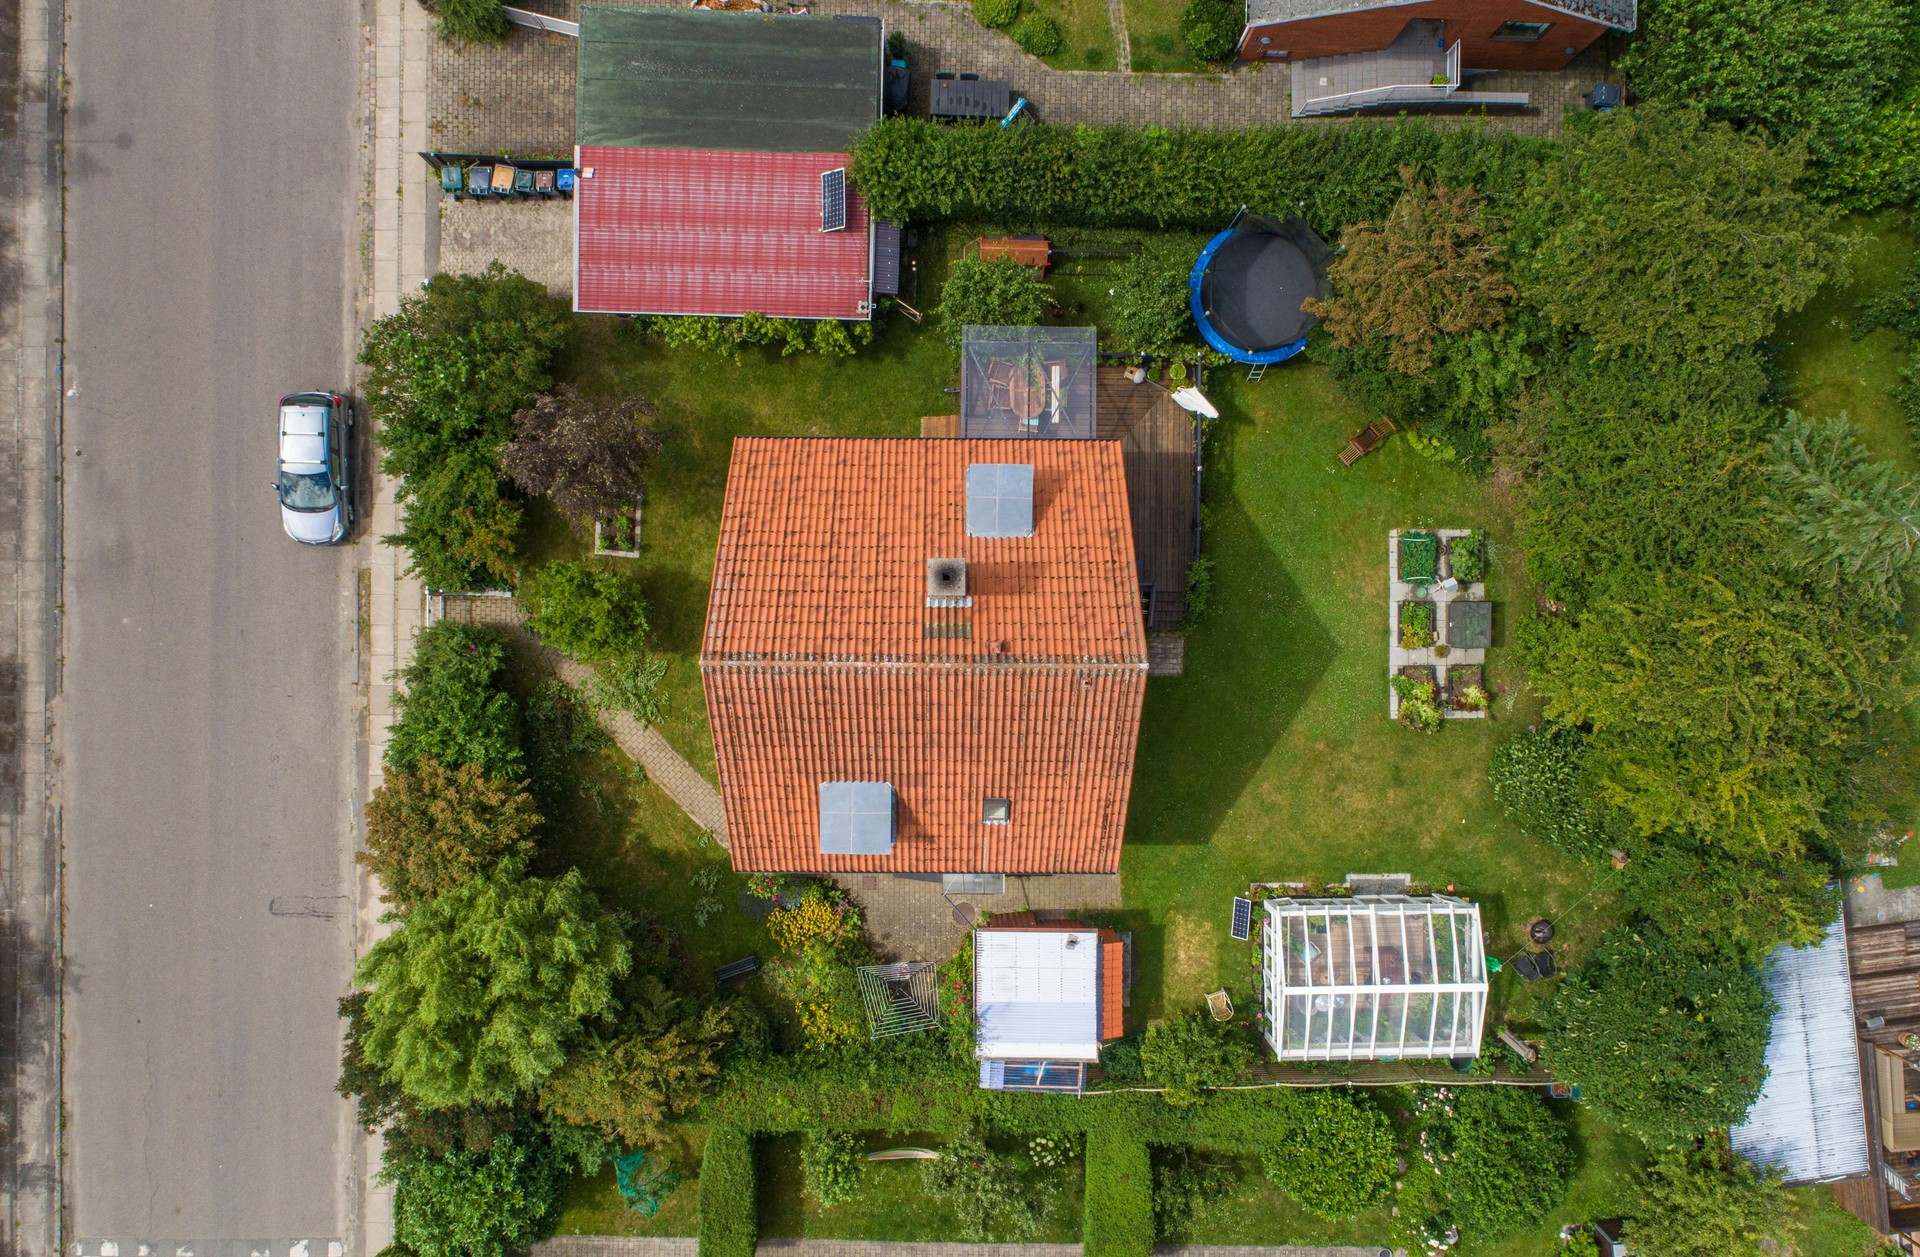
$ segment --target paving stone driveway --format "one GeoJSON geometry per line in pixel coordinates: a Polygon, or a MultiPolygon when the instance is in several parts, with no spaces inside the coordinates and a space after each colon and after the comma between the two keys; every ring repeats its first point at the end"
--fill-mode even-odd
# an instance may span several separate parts
{"type": "MultiPolygon", "coordinates": [[[[1248,64],[1225,74],[1158,74],[1055,70],[1021,51],[1004,35],[978,26],[969,6],[949,0],[814,0],[810,8],[817,13],[874,15],[905,36],[914,77],[910,111],[925,114],[929,79],[938,71],[969,72],[1009,81],[1042,121],[1060,124],[1149,124],[1207,129],[1229,129],[1260,125],[1339,125],[1339,119],[1293,120],[1285,67],[1248,64]]],[[[505,152],[520,156],[569,156],[574,140],[575,40],[518,29],[507,45],[463,48],[435,45],[429,127],[435,147],[448,151],[505,152]]],[[[1498,73],[1473,81],[1478,90],[1528,91],[1534,100],[1528,111],[1491,117],[1491,123],[1536,136],[1558,133],[1562,113],[1596,81],[1612,79],[1603,40],[1561,73],[1498,73]]],[[[525,6],[570,19],[577,14],[577,0],[526,0],[525,6]]],[[[638,7],[682,7],[667,0],[629,0],[638,7]]],[[[1440,114],[1438,122],[1464,122],[1459,114],[1440,114]]]]}

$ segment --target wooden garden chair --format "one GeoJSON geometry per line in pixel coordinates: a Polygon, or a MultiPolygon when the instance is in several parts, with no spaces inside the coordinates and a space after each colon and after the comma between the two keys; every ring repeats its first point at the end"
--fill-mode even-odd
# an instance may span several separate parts
{"type": "Polygon", "coordinates": [[[1345,466],[1350,466],[1360,458],[1376,449],[1397,426],[1390,418],[1383,417],[1366,425],[1339,454],[1339,461],[1345,466]]]}

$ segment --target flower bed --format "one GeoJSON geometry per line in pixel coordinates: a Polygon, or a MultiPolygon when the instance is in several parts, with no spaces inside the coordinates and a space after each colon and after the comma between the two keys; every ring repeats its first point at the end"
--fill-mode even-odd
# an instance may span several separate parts
{"type": "Polygon", "coordinates": [[[1436,605],[1430,601],[1407,601],[1399,604],[1397,614],[1399,645],[1404,649],[1412,650],[1429,648],[1435,643],[1436,605]]]}
{"type": "Polygon", "coordinates": [[[1398,579],[1413,584],[1434,582],[1438,577],[1439,559],[1439,542],[1433,534],[1425,532],[1405,532],[1398,537],[1398,579]]]}
{"type": "Polygon", "coordinates": [[[1446,697],[1449,708],[1455,711],[1485,711],[1488,705],[1489,693],[1485,687],[1483,667],[1478,665],[1459,665],[1448,669],[1446,697]]]}

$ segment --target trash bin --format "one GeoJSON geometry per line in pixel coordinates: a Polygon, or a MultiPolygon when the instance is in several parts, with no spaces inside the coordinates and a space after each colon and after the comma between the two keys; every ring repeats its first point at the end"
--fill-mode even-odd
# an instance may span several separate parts
{"type": "Polygon", "coordinates": [[[469,196],[482,197],[489,195],[492,176],[492,167],[477,164],[467,168],[467,188],[469,196]]]}
{"type": "Polygon", "coordinates": [[[448,164],[440,167],[440,187],[443,193],[454,195],[458,199],[464,191],[465,169],[457,164],[448,164]]]}
{"type": "Polygon", "coordinates": [[[571,167],[564,167],[555,172],[556,178],[556,190],[564,197],[571,197],[575,191],[577,171],[571,167]]]}
{"type": "Polygon", "coordinates": [[[1620,84],[1602,83],[1594,86],[1584,99],[1588,108],[1595,111],[1609,111],[1619,107],[1622,103],[1623,92],[1620,84]]]}
{"type": "Polygon", "coordinates": [[[501,164],[494,167],[492,172],[491,189],[493,195],[500,196],[510,195],[514,189],[515,170],[511,165],[501,164]]]}
{"type": "Polygon", "coordinates": [[[534,172],[534,180],[533,189],[536,195],[543,197],[550,197],[554,194],[555,186],[555,171],[548,169],[534,172]]]}
{"type": "Polygon", "coordinates": [[[513,178],[513,191],[516,195],[525,196],[532,195],[534,188],[534,171],[527,169],[516,169],[513,178]]]}

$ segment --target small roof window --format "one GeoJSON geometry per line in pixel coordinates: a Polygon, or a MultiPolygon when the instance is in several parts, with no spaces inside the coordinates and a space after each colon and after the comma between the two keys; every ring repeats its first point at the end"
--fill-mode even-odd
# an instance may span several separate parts
{"type": "Polygon", "coordinates": [[[819,789],[820,853],[830,855],[890,855],[894,844],[895,832],[894,790],[888,782],[821,782],[819,789]]]}
{"type": "Polygon", "coordinates": [[[978,538],[1007,538],[1032,536],[1034,531],[1034,467],[1029,464],[972,464],[966,471],[966,534],[978,538]]]}
{"type": "Polygon", "coordinates": [[[984,800],[982,820],[987,824],[1010,824],[1011,799],[1002,797],[989,797],[984,800]]]}

